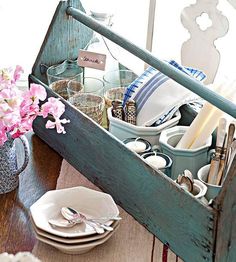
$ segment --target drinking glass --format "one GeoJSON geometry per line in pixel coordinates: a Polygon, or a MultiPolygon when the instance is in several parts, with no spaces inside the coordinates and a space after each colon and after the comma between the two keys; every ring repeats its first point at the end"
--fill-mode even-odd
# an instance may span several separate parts
{"type": "Polygon", "coordinates": [[[110,71],[104,74],[103,78],[105,86],[105,98],[106,104],[109,108],[111,105],[112,101],[116,99],[123,100],[123,97],[127,87],[137,78],[137,76],[134,72],[130,70],[123,69],[121,70],[116,70],[110,71]]]}
{"type": "Polygon", "coordinates": [[[83,70],[82,68],[78,66],[76,61],[66,60],[63,63],[49,67],[47,70],[47,74],[48,84],[52,89],[55,92],[65,99],[67,100],[68,98],[67,86],[69,81],[72,80],[80,82],[82,82],[83,76],[83,70]]]}
{"type": "Polygon", "coordinates": [[[68,85],[67,89],[68,87],[69,102],[73,105],[78,109],[87,115],[100,125],[102,125],[103,113],[105,103],[104,98],[104,82],[101,80],[97,78],[91,77],[86,77],[81,81],[83,82],[79,82],[74,80],[69,81],[68,85]],[[81,86],[83,87],[79,90],[78,90],[77,86],[81,86]]]}

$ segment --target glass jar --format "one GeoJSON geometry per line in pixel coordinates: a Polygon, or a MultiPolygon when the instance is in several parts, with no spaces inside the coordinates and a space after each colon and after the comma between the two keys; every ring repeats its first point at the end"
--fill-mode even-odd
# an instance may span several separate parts
{"type": "MultiPolygon", "coordinates": [[[[85,73],[85,77],[95,77],[101,79],[103,79],[103,75],[107,72],[113,70],[117,70],[119,67],[119,63],[117,59],[113,54],[113,49],[115,48],[116,44],[115,44],[100,34],[94,31],[93,36],[85,48],[85,50],[106,55],[106,58],[105,71],[86,67],[84,71],[85,73]]],[[[95,19],[100,22],[100,23],[109,27],[111,27],[113,23],[112,24],[112,19],[113,15],[112,14],[97,12],[91,11],[91,17],[95,19]]]]}

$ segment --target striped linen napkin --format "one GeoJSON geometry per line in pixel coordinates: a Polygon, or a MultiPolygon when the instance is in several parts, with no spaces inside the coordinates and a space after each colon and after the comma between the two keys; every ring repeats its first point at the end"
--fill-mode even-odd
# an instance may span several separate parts
{"type": "MultiPolygon", "coordinates": [[[[136,103],[137,117],[137,126],[157,126],[163,123],[172,118],[172,117],[180,107],[184,104],[197,100],[199,98],[194,93],[184,87],[162,73],[156,69],[152,67],[148,67],[141,75],[128,86],[124,96],[123,107],[129,98],[133,99],[136,103]]],[[[173,60],[172,59],[169,63],[183,72],[195,78],[200,81],[202,81],[207,77],[204,73],[196,69],[188,67],[183,67],[173,60]]]]}

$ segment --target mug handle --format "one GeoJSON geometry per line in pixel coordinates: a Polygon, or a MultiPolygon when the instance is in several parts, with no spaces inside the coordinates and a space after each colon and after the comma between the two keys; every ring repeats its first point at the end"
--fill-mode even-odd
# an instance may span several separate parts
{"type": "Polygon", "coordinates": [[[18,175],[23,171],[24,171],[27,165],[28,165],[29,159],[29,144],[27,138],[23,135],[18,138],[20,139],[22,143],[24,148],[24,152],[25,156],[24,161],[21,167],[16,171],[16,175],[18,175]]]}
{"type": "Polygon", "coordinates": [[[211,161],[211,160],[215,154],[215,149],[212,149],[208,151],[207,156],[207,163],[210,163],[211,161]]]}

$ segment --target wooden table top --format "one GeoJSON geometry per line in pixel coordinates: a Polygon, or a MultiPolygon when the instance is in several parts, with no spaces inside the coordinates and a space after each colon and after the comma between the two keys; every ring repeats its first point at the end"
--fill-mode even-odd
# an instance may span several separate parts
{"type": "MultiPolygon", "coordinates": [[[[31,226],[29,214],[29,207],[47,191],[55,188],[58,175],[59,175],[62,158],[39,138],[34,133],[28,133],[27,137],[29,141],[31,153],[29,163],[25,171],[20,176],[20,181],[19,188],[14,191],[7,194],[0,194],[0,252],[16,253],[20,251],[31,251],[36,241],[31,226]]],[[[20,157],[19,162],[20,164],[24,154],[19,145],[19,150],[22,154],[18,154],[20,157]]]]}

